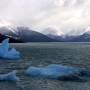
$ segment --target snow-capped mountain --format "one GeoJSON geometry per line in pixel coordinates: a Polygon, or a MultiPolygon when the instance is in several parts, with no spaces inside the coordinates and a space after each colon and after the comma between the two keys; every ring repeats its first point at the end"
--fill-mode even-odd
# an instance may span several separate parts
{"type": "Polygon", "coordinates": [[[50,38],[54,39],[58,41],[62,41],[62,40],[64,37],[65,36],[64,33],[54,28],[49,27],[45,29],[41,32],[50,38]]]}
{"type": "Polygon", "coordinates": [[[13,27],[8,27],[10,26],[6,27],[0,27],[0,33],[4,35],[7,35],[12,36],[12,34],[15,34],[16,36],[16,32],[13,27]]]}
{"type": "Polygon", "coordinates": [[[19,40],[23,42],[56,42],[54,41],[58,42],[56,41],[63,42],[90,42],[90,31],[87,31],[85,32],[81,35],[75,35],[77,36],[70,35],[66,35],[62,32],[57,32],[57,30],[50,28],[45,29],[42,33],[37,32],[32,30],[28,27],[20,26],[6,26],[8,27],[4,26],[2,27],[0,27],[0,34],[1,34],[10,38],[18,39],[19,40]]]}
{"type": "Polygon", "coordinates": [[[4,39],[9,38],[10,39],[9,42],[12,43],[22,43],[22,41],[20,39],[12,37],[13,36],[4,35],[0,34],[0,44],[4,39]]]}
{"type": "Polygon", "coordinates": [[[90,42],[90,31],[86,32],[85,32],[81,35],[77,36],[70,41],[75,42],[90,42]]]}
{"type": "Polygon", "coordinates": [[[19,26],[15,27],[9,26],[7,27],[1,27],[0,29],[0,33],[4,35],[8,35],[13,37],[21,39],[23,42],[46,42],[57,41],[55,40],[50,38],[45,35],[38,32],[34,31],[27,27],[19,26]]]}
{"type": "Polygon", "coordinates": [[[64,36],[64,33],[56,28],[54,27],[47,27],[49,28],[45,28],[42,32],[43,33],[46,35],[50,35],[57,36],[64,36]]]}
{"type": "MultiPolygon", "coordinates": [[[[69,33],[69,35],[62,33],[64,32],[58,32],[61,34],[58,34],[57,30],[51,28],[47,28],[49,29],[46,29],[48,33],[46,35],[51,38],[61,42],[61,41],[64,42],[90,42],[90,29],[86,30],[85,31],[83,34],[79,35],[70,35],[69,33]],[[55,33],[55,31],[56,31],[56,32],[55,33]],[[52,33],[51,34],[51,32],[52,32],[52,33]]],[[[44,30],[44,32],[45,32],[45,31],[44,30]]]]}

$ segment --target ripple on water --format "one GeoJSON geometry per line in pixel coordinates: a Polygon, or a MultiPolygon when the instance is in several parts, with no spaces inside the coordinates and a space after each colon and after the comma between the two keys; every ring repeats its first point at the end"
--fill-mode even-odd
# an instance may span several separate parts
{"type": "Polygon", "coordinates": [[[45,66],[49,64],[61,64],[73,66],[79,67],[90,68],[90,43],[86,44],[80,43],[45,43],[32,43],[28,44],[20,44],[10,45],[16,47],[21,53],[21,60],[13,61],[9,60],[3,61],[5,60],[0,60],[0,74],[9,72],[16,69],[17,71],[17,76],[19,76],[21,80],[20,81],[15,83],[16,82],[12,82],[2,81],[0,83],[0,90],[89,90],[90,88],[90,78],[88,78],[88,82],[72,82],[68,81],[68,82],[56,80],[51,80],[44,78],[39,78],[35,77],[35,78],[25,75],[24,72],[29,66],[45,66]]]}

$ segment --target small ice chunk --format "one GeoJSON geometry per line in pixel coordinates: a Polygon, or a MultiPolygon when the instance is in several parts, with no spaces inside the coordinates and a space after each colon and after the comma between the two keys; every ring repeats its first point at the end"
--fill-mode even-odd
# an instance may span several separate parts
{"type": "Polygon", "coordinates": [[[6,39],[2,41],[2,44],[0,48],[0,57],[6,59],[19,59],[20,57],[20,53],[18,51],[17,52],[15,48],[13,48],[9,50],[9,39],[6,39]]]}
{"type": "Polygon", "coordinates": [[[18,81],[19,79],[16,75],[16,70],[15,70],[11,72],[8,72],[10,73],[0,75],[0,80],[4,80],[11,81],[18,81]]]}

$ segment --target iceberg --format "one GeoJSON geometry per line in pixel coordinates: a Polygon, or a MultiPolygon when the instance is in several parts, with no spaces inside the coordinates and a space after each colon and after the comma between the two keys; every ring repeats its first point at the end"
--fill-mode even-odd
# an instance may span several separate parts
{"type": "Polygon", "coordinates": [[[17,52],[15,48],[9,49],[9,38],[4,40],[3,40],[1,44],[0,51],[0,58],[7,59],[19,59],[20,57],[20,53],[18,51],[17,52]]]}
{"type": "Polygon", "coordinates": [[[49,65],[45,67],[36,67],[30,66],[25,72],[25,74],[35,77],[45,77],[51,79],[64,80],[68,80],[77,81],[80,80],[78,81],[83,81],[83,78],[80,76],[86,76],[90,75],[90,71],[88,69],[88,71],[78,68],[69,66],[54,64],[50,64],[52,65],[49,65]]]}
{"type": "Polygon", "coordinates": [[[78,75],[79,73],[79,69],[73,67],[61,65],[54,64],[50,64],[52,65],[49,65],[45,67],[32,67],[32,66],[27,69],[25,73],[28,75],[33,76],[39,76],[42,77],[40,76],[45,77],[52,79],[62,79],[63,77],[63,79],[72,77],[73,76],[74,77],[78,75]]]}
{"type": "Polygon", "coordinates": [[[8,72],[10,73],[0,75],[0,80],[4,80],[7,81],[5,80],[10,81],[19,81],[19,79],[16,75],[16,70],[15,70],[11,72],[8,72]]]}

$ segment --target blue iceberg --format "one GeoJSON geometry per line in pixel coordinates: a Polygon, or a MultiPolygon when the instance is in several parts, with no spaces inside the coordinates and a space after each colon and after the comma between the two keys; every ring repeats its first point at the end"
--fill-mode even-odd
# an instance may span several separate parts
{"type": "Polygon", "coordinates": [[[4,80],[7,81],[5,80],[10,81],[19,81],[19,79],[16,75],[16,70],[15,70],[11,72],[8,72],[10,73],[0,75],[0,80],[4,80]]]}
{"type": "Polygon", "coordinates": [[[49,65],[43,68],[44,67],[29,67],[26,71],[25,73],[28,75],[32,76],[36,76],[45,77],[52,79],[61,79],[62,80],[67,79],[65,80],[72,79],[79,79],[78,76],[80,74],[80,70],[78,68],[67,66],[54,64],[50,64],[52,65],[49,65]]]}
{"type": "Polygon", "coordinates": [[[90,77],[90,70],[83,69],[69,66],[62,65],[52,64],[50,65],[49,65],[45,67],[32,67],[32,66],[28,68],[25,72],[26,74],[34,77],[45,77],[51,79],[63,80],[68,81],[68,80],[75,81],[86,81],[85,78],[82,77],[90,77]]]}
{"type": "Polygon", "coordinates": [[[5,39],[4,41],[3,39],[0,49],[0,58],[7,59],[19,59],[20,57],[20,53],[18,51],[17,52],[15,48],[9,49],[9,39],[5,39]]]}

